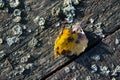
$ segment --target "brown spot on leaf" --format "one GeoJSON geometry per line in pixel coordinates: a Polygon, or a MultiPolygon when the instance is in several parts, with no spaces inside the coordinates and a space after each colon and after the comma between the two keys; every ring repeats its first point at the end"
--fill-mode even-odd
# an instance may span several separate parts
{"type": "Polygon", "coordinates": [[[80,43],[80,40],[76,40],[75,43],[78,44],[80,43]]]}
{"type": "Polygon", "coordinates": [[[63,50],[61,54],[64,55],[68,55],[72,52],[69,50],[63,50]]]}
{"type": "Polygon", "coordinates": [[[68,37],[67,41],[68,39],[68,42],[73,42],[74,40],[74,38],[72,37],[68,37]]]}
{"type": "Polygon", "coordinates": [[[83,38],[83,34],[78,33],[78,39],[79,39],[83,38]]]}
{"type": "Polygon", "coordinates": [[[58,50],[59,50],[59,47],[55,48],[58,50]]]}
{"type": "Polygon", "coordinates": [[[57,54],[59,54],[60,56],[60,54],[57,50],[57,54]]]}

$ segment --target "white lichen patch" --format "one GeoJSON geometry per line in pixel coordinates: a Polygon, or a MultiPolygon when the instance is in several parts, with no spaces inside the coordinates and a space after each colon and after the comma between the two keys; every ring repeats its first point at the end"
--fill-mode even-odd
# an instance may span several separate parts
{"type": "Polygon", "coordinates": [[[36,46],[38,42],[38,40],[34,37],[29,41],[28,46],[32,48],[36,46]]]}
{"type": "Polygon", "coordinates": [[[15,8],[19,6],[20,5],[20,1],[18,0],[9,0],[9,3],[10,7],[15,8]]]}
{"type": "Polygon", "coordinates": [[[19,38],[14,36],[15,37],[7,37],[6,40],[8,45],[11,46],[13,44],[18,42],[19,40],[19,38]]]}
{"type": "Polygon", "coordinates": [[[1,37],[0,39],[0,44],[2,44],[3,43],[3,39],[1,37]]]}
{"type": "Polygon", "coordinates": [[[13,20],[13,22],[18,22],[16,23],[21,22],[22,18],[20,16],[16,16],[13,20]]]}
{"type": "Polygon", "coordinates": [[[63,8],[63,12],[66,16],[66,18],[65,18],[68,23],[72,23],[75,16],[75,9],[73,5],[72,6],[72,1],[70,0],[64,0],[64,4],[62,4],[66,7],[63,8]]]}
{"type": "Polygon", "coordinates": [[[59,16],[60,12],[61,12],[61,8],[57,7],[53,7],[51,11],[52,16],[59,16]]]}
{"type": "Polygon", "coordinates": [[[94,73],[98,71],[98,66],[97,68],[96,64],[92,64],[94,65],[91,65],[91,72],[94,73]]]}
{"type": "Polygon", "coordinates": [[[54,16],[59,16],[64,15],[65,16],[61,18],[64,18],[67,22],[68,23],[72,23],[74,20],[75,14],[75,10],[76,10],[74,6],[75,5],[77,5],[79,4],[79,0],[64,0],[63,5],[63,7],[58,6],[60,7],[56,6],[58,7],[53,7],[51,11],[53,17],[54,16]],[[62,15],[60,15],[60,14],[61,14],[62,15]],[[74,5],[73,5],[73,4],[74,4],[74,5]]]}
{"type": "Polygon", "coordinates": [[[74,64],[72,67],[72,70],[75,70],[76,68],[76,66],[74,64]]]}
{"type": "Polygon", "coordinates": [[[33,31],[30,29],[26,30],[30,33],[33,31]]]}
{"type": "Polygon", "coordinates": [[[94,19],[92,18],[89,19],[90,23],[94,24],[92,23],[94,23],[94,19]]]}
{"type": "MultiPolygon", "coordinates": [[[[9,66],[8,65],[6,60],[2,62],[1,61],[0,68],[2,68],[9,66]]],[[[2,51],[2,53],[3,53],[3,52],[2,51]]],[[[2,59],[2,58],[1,57],[1,59],[2,59]]]]}
{"type": "Polygon", "coordinates": [[[22,33],[22,29],[20,25],[15,25],[15,27],[14,25],[12,29],[13,35],[19,35],[19,37],[22,33]]]}
{"type": "Polygon", "coordinates": [[[25,69],[24,66],[20,65],[16,67],[15,70],[20,74],[22,74],[23,73],[25,69]]]}
{"type": "Polygon", "coordinates": [[[20,62],[23,63],[27,62],[30,57],[30,55],[28,55],[23,57],[22,57],[20,62]]]}
{"type": "Polygon", "coordinates": [[[10,79],[16,76],[16,75],[20,75],[23,74],[24,71],[32,68],[33,64],[31,63],[27,63],[29,64],[23,64],[16,66],[14,70],[10,71],[9,75],[8,76],[9,80],[10,79]]]}
{"type": "Polygon", "coordinates": [[[118,45],[119,43],[119,39],[116,38],[115,40],[115,44],[118,45]]]}
{"type": "Polygon", "coordinates": [[[5,53],[2,49],[0,52],[0,61],[5,55],[5,53]]]}
{"type": "Polygon", "coordinates": [[[95,23],[94,28],[95,28],[94,31],[95,34],[101,37],[105,37],[105,34],[104,36],[103,31],[101,27],[102,23],[100,22],[96,24],[95,23]]]}
{"type": "Polygon", "coordinates": [[[40,19],[39,17],[39,26],[44,26],[45,22],[45,20],[42,16],[40,19]]]}
{"type": "Polygon", "coordinates": [[[117,76],[118,74],[119,72],[120,74],[120,66],[118,65],[119,66],[115,66],[117,67],[113,70],[112,75],[113,76],[117,76]]]}
{"type": "Polygon", "coordinates": [[[58,23],[55,24],[56,27],[59,27],[60,25],[59,21],[58,23]]]}
{"type": "Polygon", "coordinates": [[[63,5],[65,7],[71,5],[72,5],[72,0],[64,0],[63,5]]]}
{"type": "Polygon", "coordinates": [[[103,74],[107,76],[109,75],[110,71],[107,66],[100,66],[101,75],[102,74],[103,74]]]}
{"type": "Polygon", "coordinates": [[[31,69],[33,65],[32,63],[28,63],[25,67],[25,69],[31,69]]]}
{"type": "Polygon", "coordinates": [[[24,52],[25,51],[22,50],[14,52],[13,56],[15,57],[20,55],[24,53],[24,52]]]}
{"type": "Polygon", "coordinates": [[[22,18],[21,17],[21,10],[19,9],[15,9],[13,13],[13,18],[14,16],[13,21],[19,23],[17,22],[21,22],[22,18]]]}
{"type": "Polygon", "coordinates": [[[115,80],[117,79],[113,77],[111,80],[115,80]]]}
{"type": "Polygon", "coordinates": [[[4,0],[0,0],[0,8],[3,8],[5,4],[4,0]]]}
{"type": "Polygon", "coordinates": [[[28,58],[26,57],[22,57],[20,62],[23,63],[28,61],[28,58]]]}
{"type": "Polygon", "coordinates": [[[33,23],[38,23],[40,16],[38,16],[33,20],[35,22],[33,23]]]}
{"type": "Polygon", "coordinates": [[[27,29],[26,25],[23,25],[22,27],[25,31],[27,29]]]}
{"type": "Polygon", "coordinates": [[[19,9],[15,9],[13,13],[13,16],[21,16],[21,10],[19,9]]]}
{"type": "Polygon", "coordinates": [[[100,55],[95,55],[91,57],[93,60],[98,61],[100,60],[100,55]]]}
{"type": "Polygon", "coordinates": [[[50,79],[52,80],[58,80],[58,78],[55,74],[55,76],[50,79]]]}
{"type": "Polygon", "coordinates": [[[41,29],[44,29],[45,27],[45,22],[46,22],[44,18],[42,17],[37,16],[33,21],[35,22],[33,23],[35,23],[39,26],[40,26],[41,29]]]}
{"type": "Polygon", "coordinates": [[[118,66],[120,65],[116,66],[115,70],[120,73],[120,66],[118,66]]]}
{"type": "Polygon", "coordinates": [[[81,0],[72,0],[72,1],[74,5],[78,5],[80,1],[81,0]]]}
{"type": "Polygon", "coordinates": [[[69,73],[70,72],[70,68],[69,67],[65,67],[65,69],[64,69],[66,73],[69,73]]]}
{"type": "Polygon", "coordinates": [[[92,80],[91,76],[87,76],[85,80],[92,80]]]}
{"type": "Polygon", "coordinates": [[[78,80],[76,79],[78,78],[74,77],[70,80],[78,80]]]}

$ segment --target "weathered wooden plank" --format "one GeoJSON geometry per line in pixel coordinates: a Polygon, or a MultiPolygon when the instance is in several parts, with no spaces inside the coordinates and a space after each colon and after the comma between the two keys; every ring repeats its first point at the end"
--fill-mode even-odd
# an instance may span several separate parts
{"type": "MultiPolygon", "coordinates": [[[[68,63],[71,59],[65,57],[65,58],[62,57],[56,60],[53,59],[53,49],[52,51],[53,47],[53,44],[48,47],[48,45],[46,44],[41,47],[43,48],[36,50],[40,53],[39,56],[40,54],[39,58],[34,62],[34,64],[36,67],[39,67],[37,68],[29,75],[24,78],[26,79],[30,79],[34,77],[36,79],[40,79],[44,77],[46,77],[47,74],[55,70],[60,68],[60,67],[66,63],[68,63]],[[47,45],[47,50],[46,48],[47,45]],[[42,51],[43,49],[43,53],[42,51]]],[[[97,41],[101,39],[97,37],[98,38],[94,38],[95,36],[93,35],[95,34],[91,35],[93,33],[92,31],[90,32],[90,31],[88,27],[84,28],[85,31],[89,31],[89,32],[85,32],[87,33],[92,33],[87,35],[89,37],[90,43],[91,44],[93,44],[97,41]]],[[[112,24],[111,26],[105,26],[110,28],[109,29],[111,28],[112,30],[111,29],[110,33],[119,28],[117,25],[113,25],[115,26],[114,29],[112,24]]],[[[49,33],[47,37],[51,37],[54,38],[50,41],[53,43],[54,41],[55,36],[50,34],[49,33]]],[[[111,6],[117,7],[119,7],[115,5],[117,4],[112,4],[111,1],[109,1],[107,2],[111,4],[107,9],[111,6]]],[[[105,11],[107,12],[98,12],[100,13],[97,15],[101,15],[101,13],[105,14],[110,12],[110,10],[105,11]]],[[[99,20],[94,23],[98,23],[99,21],[101,22],[104,20],[100,20],[101,17],[96,20],[99,20]]],[[[98,3],[97,3],[93,6],[98,5],[96,6],[101,6],[101,3],[100,5],[98,0],[98,3]]],[[[111,15],[109,13],[108,16],[102,15],[105,16],[101,18],[105,18],[111,15]]],[[[107,32],[107,28],[103,27],[106,32],[107,32]]],[[[51,32],[54,34],[56,34],[56,32],[51,32]]],[[[88,9],[90,6],[87,6],[88,9]]],[[[103,3],[104,5],[107,3],[103,3]]],[[[86,12],[86,8],[84,8],[85,10],[86,12]]],[[[115,19],[118,17],[117,15],[115,19]]],[[[106,21],[106,23],[108,22],[110,21],[106,21]]],[[[44,41],[45,39],[47,43],[47,41],[45,38],[44,41]]],[[[113,15],[114,17],[116,16],[114,15],[113,15]]],[[[100,2],[102,2],[101,0],[100,2]]],[[[90,13],[89,11],[88,13],[90,13]]],[[[112,23],[114,23],[113,21],[112,23]]]]}
{"type": "MultiPolygon", "coordinates": [[[[4,50],[5,53],[9,54],[17,49],[18,49],[31,39],[32,37],[36,35],[36,31],[38,28],[40,34],[43,31],[39,29],[41,28],[36,24],[35,24],[33,20],[38,16],[47,18],[48,17],[50,16],[45,16],[51,13],[47,13],[49,9],[49,11],[52,10],[48,8],[50,8],[51,5],[51,7],[55,5],[55,4],[59,2],[59,0],[54,2],[53,4],[52,0],[50,4],[49,2],[44,0],[40,0],[40,2],[34,1],[33,2],[28,0],[27,0],[23,2],[26,4],[22,6],[28,6],[30,5],[33,10],[28,11],[27,7],[24,9],[25,8],[21,9],[22,13],[23,14],[26,14],[26,16],[24,15],[23,18],[23,22],[19,23],[17,23],[13,22],[13,16],[12,18],[13,12],[13,10],[11,13],[5,12],[3,14],[1,9],[0,17],[1,15],[0,20],[0,37],[3,41],[2,45],[0,45],[0,50],[4,50]],[[14,36],[11,32],[12,28],[16,25],[20,25],[21,28],[23,28],[23,26],[26,26],[26,30],[22,29],[22,36],[17,37],[20,39],[21,40],[17,42],[10,46],[8,45],[6,40],[8,36],[9,37],[13,37],[14,36]],[[45,3],[46,2],[48,3],[45,3]],[[38,4],[35,4],[36,3],[38,4]],[[32,32],[29,32],[30,31],[32,32]]],[[[9,4],[8,2],[6,5],[9,4]]],[[[29,6],[28,8],[30,8],[29,6]]],[[[50,23],[49,25],[51,25],[50,23]]]]}
{"type": "MultiPolygon", "coordinates": [[[[32,51],[29,49],[32,49],[28,47],[28,40],[29,42],[31,38],[34,37],[35,37],[36,33],[36,29],[37,29],[40,31],[36,34],[44,32],[43,31],[39,29],[41,28],[37,26],[39,25],[34,24],[33,20],[36,16],[45,17],[46,19],[46,15],[51,14],[46,12],[48,12],[48,10],[51,11],[50,6],[52,7],[53,6],[60,1],[55,1],[53,4],[52,0],[49,4],[49,1],[41,0],[41,2],[39,2],[35,1],[35,2],[32,6],[31,4],[31,6],[33,10],[31,11],[30,12],[25,9],[24,11],[23,9],[23,13],[25,10],[28,16],[29,16],[27,20],[28,22],[24,24],[20,24],[21,27],[25,25],[27,28],[27,30],[31,30],[32,32],[29,34],[28,35],[26,31],[24,35],[24,32],[22,36],[20,36],[21,40],[21,42],[13,45],[11,46],[9,46],[7,45],[5,40],[6,38],[9,34],[9,32],[7,31],[11,30],[11,28],[15,25],[20,23],[16,23],[12,22],[12,18],[10,17],[11,15],[7,13],[3,14],[1,12],[0,17],[1,15],[0,20],[1,18],[0,22],[1,20],[0,24],[1,22],[0,27],[0,38],[4,39],[3,40],[3,42],[0,46],[0,50],[3,50],[4,52],[0,54],[1,66],[0,70],[1,72],[0,76],[4,78],[8,77],[7,76],[7,73],[10,72],[14,71],[17,65],[20,64],[22,64],[18,62],[22,60],[20,59],[28,54],[20,54],[24,51],[29,54],[32,51]],[[41,4],[37,4],[37,5],[35,3],[39,3],[41,4]],[[9,66],[11,66],[10,68],[9,70],[9,66]],[[45,3],[46,1],[47,3],[47,4],[45,3]],[[37,11],[39,10],[40,12],[37,11]],[[36,5],[36,7],[34,6],[36,5]],[[43,10],[44,8],[44,12],[43,10]],[[39,6],[40,5],[42,6],[39,6]],[[16,58],[13,58],[14,57],[16,58]]],[[[28,0],[28,1],[26,0],[26,3],[30,1],[28,0]]],[[[50,23],[48,26],[51,25],[50,23]]],[[[44,37],[44,33],[43,36],[41,37],[44,37]]],[[[53,23],[55,22],[54,20],[53,23]]],[[[47,17],[49,17],[48,15],[47,17]]],[[[22,79],[22,76],[21,77],[22,79]]]]}
{"type": "MultiPolygon", "coordinates": [[[[27,11],[26,7],[24,11],[24,8],[22,11],[26,13],[28,17],[27,19],[25,16],[25,18],[27,22],[27,23],[14,23],[12,20],[11,14],[10,14],[6,12],[2,13],[1,11],[0,17],[1,15],[0,20],[0,24],[1,22],[0,27],[0,38],[4,39],[3,40],[3,42],[0,46],[0,50],[3,50],[6,55],[5,56],[9,57],[9,54],[10,56],[12,51],[14,53],[15,50],[16,52],[17,48],[19,52],[19,48],[23,46],[24,46],[28,45],[25,43],[28,43],[28,40],[29,42],[31,38],[35,36],[37,31],[35,30],[37,29],[40,31],[37,33],[41,33],[43,31],[39,29],[41,28],[32,21],[34,20],[36,16],[44,17],[49,14],[46,13],[46,14],[41,13],[37,14],[39,12],[37,12],[38,10],[36,10],[35,12],[36,6],[34,10],[34,7],[32,11],[27,11]],[[21,27],[26,26],[27,29],[25,30],[23,30],[23,32],[22,36],[18,37],[20,38],[20,42],[14,44],[10,46],[8,46],[7,42],[6,44],[6,39],[8,36],[12,36],[10,31],[14,25],[18,25],[19,24],[21,27]],[[32,30],[31,31],[29,34],[28,30],[32,30]]],[[[45,7],[40,7],[40,9],[38,3],[37,6],[39,8],[39,11],[43,11],[43,9],[47,10],[44,12],[48,12],[46,11],[50,8],[48,8],[51,4],[51,6],[55,5],[57,1],[53,3],[51,2],[49,5],[45,4],[41,4],[44,3],[45,1],[43,0],[42,3],[39,2],[41,5],[42,6],[47,6],[45,7]]],[[[37,4],[35,4],[37,1],[34,2],[34,0],[32,5],[31,2],[32,4],[32,2],[28,0],[29,1],[24,2],[27,3],[23,6],[28,6],[28,4],[31,4],[31,8],[32,7],[33,7],[37,4]]],[[[9,4],[8,2],[7,4],[9,4]]]]}
{"type": "MultiPolygon", "coordinates": [[[[35,30],[37,26],[33,24],[33,18],[37,16],[38,15],[46,17],[47,20],[50,21],[50,25],[49,26],[48,24],[46,29],[42,31],[38,28],[38,30],[40,30],[36,36],[36,34],[35,32],[31,33],[34,34],[31,36],[30,34],[29,37],[30,39],[24,43],[24,45],[16,51],[23,51],[23,53],[15,55],[15,52],[13,52],[7,57],[13,67],[13,69],[10,69],[10,71],[4,73],[6,77],[11,77],[11,79],[41,79],[45,77],[56,69],[61,68],[61,66],[69,62],[74,58],[77,58],[75,57],[74,57],[70,59],[66,57],[61,57],[58,59],[54,60],[53,57],[53,49],[54,41],[60,30],[60,28],[67,24],[60,24],[63,25],[59,27],[55,27],[55,21],[57,21],[57,20],[51,17],[51,12],[50,14],[51,9],[54,5],[55,3],[60,4],[64,1],[60,1],[60,3],[54,2],[55,1],[41,0],[39,1],[35,0],[33,5],[31,3],[32,10],[33,10],[32,12],[28,12],[30,15],[30,21],[28,21],[29,26],[31,30],[35,30]],[[28,42],[33,36],[37,38],[39,41],[40,42],[40,46],[33,48],[29,48],[28,46],[28,42]],[[22,57],[27,57],[25,56],[30,55],[30,57],[27,61],[22,63],[21,60],[22,57]],[[18,66],[22,66],[23,71],[19,75],[20,71],[15,70],[18,66]],[[30,69],[26,69],[24,66],[28,65],[29,63],[33,65],[32,66],[30,69]],[[19,74],[16,75],[14,74],[15,72],[19,74]],[[5,74],[9,72],[10,72],[9,74],[5,74]]],[[[118,16],[119,12],[116,11],[118,11],[119,5],[117,1],[118,0],[115,0],[113,3],[112,0],[108,1],[106,0],[104,1],[100,0],[96,2],[95,0],[93,2],[91,1],[84,1],[84,3],[80,3],[80,5],[76,7],[79,14],[82,10],[86,16],[87,15],[93,12],[94,14],[93,18],[95,18],[95,21],[93,25],[102,22],[104,26],[103,25],[101,29],[105,31],[103,31],[104,35],[108,35],[113,32],[119,28],[119,20],[118,16]],[[114,10],[111,12],[115,12],[117,13],[113,13],[115,15],[112,15],[110,14],[111,10],[112,9],[114,10]],[[113,21],[112,23],[110,19],[113,17],[113,21]],[[107,25],[105,24],[109,22],[110,26],[107,25]],[[82,8],[82,4],[85,4],[84,8],[83,6],[82,8]],[[105,8],[105,11],[102,11],[103,8],[105,8]],[[101,5],[105,5],[104,7],[101,7],[101,5]],[[107,17],[108,19],[103,21],[103,19],[106,19],[107,17]],[[108,33],[108,29],[109,27],[110,31],[108,33]],[[110,5],[106,5],[106,3],[107,3],[110,5]],[[97,5],[98,7],[96,8],[95,6],[97,5]],[[116,21],[117,19],[118,23],[116,23],[116,21]],[[99,7],[99,12],[98,10],[99,7]],[[114,9],[115,7],[115,11],[114,9]],[[95,4],[92,4],[93,3],[95,4]],[[102,17],[99,17],[100,16],[102,17]],[[114,24],[115,23],[117,24],[114,24]]],[[[89,42],[90,44],[89,48],[96,44],[101,38],[100,39],[98,34],[97,36],[92,29],[96,28],[94,27],[89,27],[92,24],[88,24],[84,23],[88,26],[87,27],[83,26],[82,26],[85,32],[86,30],[87,37],[89,38],[89,42]]],[[[77,14],[77,16],[75,22],[80,21],[82,15],[77,14]]],[[[1,67],[4,69],[1,69],[2,73],[9,67],[5,68],[1,67]]],[[[4,60],[0,62],[3,62],[4,64],[5,58],[4,60]]],[[[8,50],[10,50],[9,47],[8,50]]],[[[23,39],[24,41],[24,38],[23,39]]],[[[9,65],[10,67],[10,64],[9,65]]]]}
{"type": "MultiPolygon", "coordinates": [[[[109,80],[115,77],[116,79],[114,80],[119,80],[120,78],[120,76],[119,75],[115,76],[112,75],[117,65],[118,66],[120,67],[120,53],[119,55],[120,51],[120,29],[113,34],[102,40],[102,42],[86,53],[81,56],[77,59],[68,65],[65,66],[65,67],[58,71],[48,78],[45,80],[91,80],[91,79],[93,80],[109,80]],[[102,72],[102,67],[104,67],[108,68],[105,72],[105,68],[102,72]],[[97,54],[99,57],[95,59],[92,57],[95,57],[97,54]],[[85,79],[89,76],[92,78],[90,79],[85,79]],[[95,67],[93,68],[90,67],[93,65],[95,65],[95,67]],[[119,40],[119,44],[118,42],[117,40],[119,40]],[[99,59],[98,60],[98,61],[95,60],[99,59]]],[[[117,74],[119,74],[118,72],[117,74]]]]}

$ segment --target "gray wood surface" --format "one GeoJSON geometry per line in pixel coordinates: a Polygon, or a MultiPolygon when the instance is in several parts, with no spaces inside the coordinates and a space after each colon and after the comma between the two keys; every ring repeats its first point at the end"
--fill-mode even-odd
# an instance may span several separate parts
{"type": "MultiPolygon", "coordinates": [[[[55,74],[59,76],[59,73],[64,73],[60,70],[68,64],[73,65],[73,61],[78,58],[79,61],[79,57],[81,61],[81,56],[84,56],[89,58],[87,54],[95,50],[95,53],[98,54],[97,49],[99,50],[98,45],[102,45],[102,42],[106,42],[107,44],[107,39],[110,40],[114,39],[112,38],[107,38],[101,42],[102,37],[101,37],[94,31],[97,31],[95,25],[99,23],[102,23],[101,27],[99,28],[104,31],[102,33],[106,36],[110,35],[120,28],[120,14],[119,10],[120,11],[119,7],[120,3],[118,0],[93,0],[89,1],[85,0],[81,2],[77,7],[76,5],[76,16],[73,24],[77,22],[80,22],[84,16],[91,14],[89,13],[94,13],[94,14],[91,18],[95,19],[94,24],[90,24],[89,22],[85,21],[83,22],[81,27],[82,27],[86,34],[89,40],[89,44],[88,48],[83,54],[78,57],[74,56],[70,57],[61,56],[60,58],[54,60],[53,57],[53,48],[55,39],[63,27],[69,25],[62,22],[65,22],[56,17],[52,17],[51,14],[51,10],[52,8],[63,4],[63,0],[35,0],[23,0],[24,5],[22,6],[28,5],[30,6],[31,10],[27,9],[29,8],[20,9],[27,15],[24,15],[24,20],[20,25],[20,26],[24,26],[24,24],[27,28],[27,30],[20,37],[21,41],[17,43],[12,45],[13,46],[8,46],[6,42],[6,37],[10,35],[10,31],[13,26],[17,24],[12,21],[12,12],[1,12],[0,15],[0,37],[4,40],[3,44],[0,45],[0,50],[4,50],[5,56],[0,59],[0,64],[1,62],[0,69],[0,75],[1,79],[10,79],[14,80],[23,79],[30,80],[35,79],[33,80],[40,79],[45,79],[51,75],[52,75],[49,79],[54,78],[52,74],[57,71],[59,72],[55,74]],[[39,26],[33,22],[33,21],[36,16],[44,17],[46,20],[46,28],[42,30],[41,30],[39,26]],[[38,43],[36,47],[32,48],[31,49],[28,45],[29,41],[34,37],[38,40],[38,43]],[[21,58],[26,57],[30,56],[26,62],[21,63],[21,58]],[[30,65],[28,64],[32,64],[32,66],[28,69],[27,70],[25,66],[30,65]],[[55,26],[59,21],[61,25],[62,26],[57,27],[55,26]],[[26,32],[31,29],[31,33],[26,32]],[[16,69],[20,66],[20,70],[16,69]],[[90,25],[94,25],[91,28],[90,25]],[[92,48],[95,47],[97,48],[92,48]]],[[[86,65],[86,64],[90,65],[87,60],[86,62],[85,60],[85,65],[80,65],[87,70],[86,65]]],[[[111,51],[114,46],[111,48],[107,48],[111,50],[104,50],[103,48],[103,52],[107,51],[111,51]]],[[[113,58],[118,59],[118,55],[113,58]]],[[[103,63],[99,62],[95,64],[101,64],[103,63]]],[[[116,61],[115,65],[119,64],[116,61]]],[[[94,74],[88,73],[92,76],[94,74]]],[[[64,78],[66,76],[60,76],[64,78]]],[[[108,59],[110,58],[106,57],[104,57],[108,59]]],[[[84,61],[85,57],[82,61],[84,61]]],[[[82,73],[83,77],[85,77],[82,73]]],[[[110,62],[107,63],[110,64],[110,62]]],[[[68,76],[70,76],[69,73],[68,76]]],[[[112,54],[114,53],[113,51],[112,54]]],[[[108,78],[107,76],[106,79],[108,78]]],[[[68,79],[70,78],[65,78],[68,79]]]]}

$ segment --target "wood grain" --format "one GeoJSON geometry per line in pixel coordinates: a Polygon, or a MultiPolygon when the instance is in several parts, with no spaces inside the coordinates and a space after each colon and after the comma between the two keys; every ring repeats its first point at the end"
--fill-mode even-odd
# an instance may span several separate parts
{"type": "MultiPolygon", "coordinates": [[[[13,80],[24,79],[35,79],[33,80],[40,79],[44,79],[51,75],[58,70],[70,63],[73,64],[70,62],[79,57],[73,56],[69,58],[67,57],[61,57],[55,60],[54,61],[53,55],[53,51],[54,41],[57,36],[62,28],[65,26],[69,25],[62,22],[65,22],[56,17],[52,17],[51,14],[51,9],[57,5],[62,5],[63,1],[59,0],[34,0],[33,2],[29,2],[32,1],[33,0],[27,0],[23,2],[27,5],[29,3],[31,8],[30,12],[26,9],[22,9],[26,16],[24,16],[25,20],[25,22],[19,24],[22,26],[26,25],[28,31],[30,29],[32,32],[29,34],[25,33],[24,35],[20,36],[21,40],[20,42],[9,47],[6,43],[5,40],[8,35],[9,37],[9,30],[13,27],[11,26],[17,24],[12,22],[12,17],[10,17],[11,13],[7,13],[3,15],[4,14],[0,14],[0,16],[2,16],[4,17],[0,17],[0,19],[3,19],[0,22],[0,26],[1,30],[0,33],[0,37],[4,39],[4,43],[1,45],[0,46],[0,50],[4,50],[6,55],[0,61],[1,64],[5,64],[7,66],[0,66],[1,75],[0,73],[0,75],[2,79],[5,79],[9,77],[13,80]],[[46,26],[47,27],[43,30],[41,30],[35,23],[34,25],[33,19],[37,16],[45,17],[46,21],[47,21],[46,26]],[[24,64],[25,65],[29,64],[30,63],[33,65],[31,69],[27,72],[27,70],[26,70],[21,74],[15,75],[14,77],[12,72],[16,71],[15,69],[16,67],[24,64]],[[37,47],[33,48],[28,47],[28,43],[34,36],[38,41],[37,47]],[[30,57],[28,61],[24,63],[22,63],[20,62],[21,58],[26,56],[29,55],[30,55],[30,57]],[[57,27],[54,25],[58,22],[62,23],[61,24],[61,26],[57,27]],[[15,55],[15,52],[19,52],[17,51],[23,51],[23,53],[15,55]],[[6,60],[8,60],[10,64],[6,64],[6,60]],[[10,66],[11,64],[13,68],[11,70],[10,66]],[[8,15],[8,17],[7,17],[4,15],[8,15]],[[35,31],[38,30],[38,32],[35,31]]],[[[89,0],[84,0],[77,6],[75,6],[77,10],[76,11],[76,16],[74,22],[75,23],[81,21],[83,17],[90,14],[90,13],[94,13],[94,16],[91,17],[95,19],[93,26],[94,25],[101,22],[102,24],[101,30],[102,29],[105,36],[110,35],[120,28],[120,26],[119,28],[120,23],[119,1],[117,0],[97,0],[87,1],[89,0]]],[[[91,24],[86,21],[84,22],[83,22],[81,27],[82,27],[86,34],[89,40],[89,46],[87,50],[86,49],[85,54],[94,47],[99,43],[101,42],[102,37],[100,37],[96,34],[94,33],[93,28],[89,27],[91,24]]],[[[85,55],[81,55],[79,56],[83,56],[85,55]]],[[[47,78],[50,79],[52,78],[47,78]]]]}

